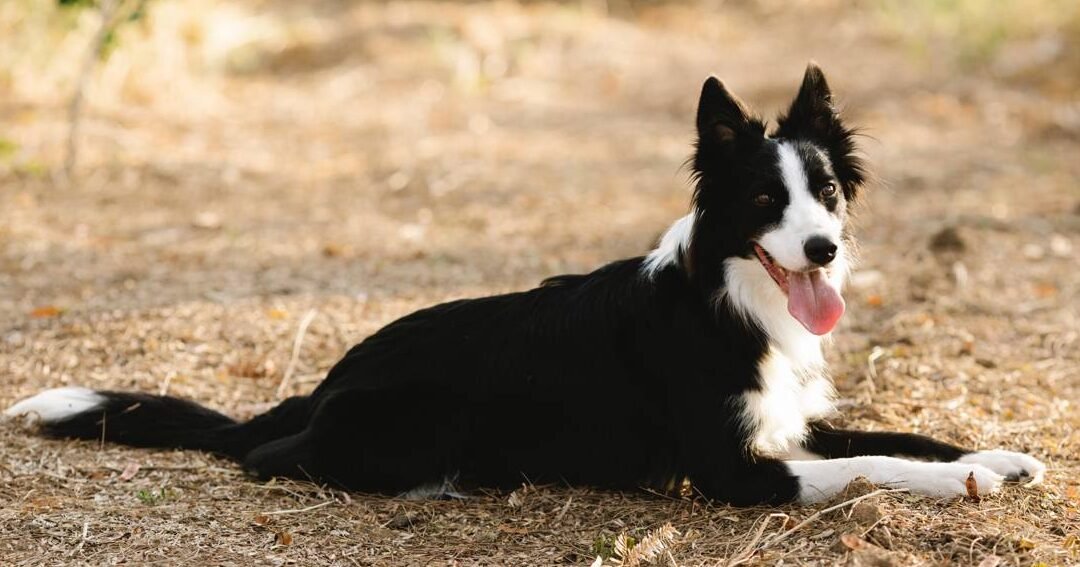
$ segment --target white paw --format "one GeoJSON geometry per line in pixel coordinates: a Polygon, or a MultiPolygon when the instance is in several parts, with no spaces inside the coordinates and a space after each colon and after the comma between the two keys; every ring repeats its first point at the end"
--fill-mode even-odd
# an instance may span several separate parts
{"type": "Polygon", "coordinates": [[[974,475],[978,495],[987,495],[998,491],[1005,480],[1003,476],[986,467],[978,464],[956,463],[917,463],[914,467],[900,474],[896,481],[888,484],[899,487],[908,488],[911,493],[940,498],[949,498],[968,495],[967,481],[970,475],[974,475]]]}
{"type": "Polygon", "coordinates": [[[1026,454],[1003,450],[987,450],[970,453],[960,458],[956,462],[981,465],[1004,477],[1009,481],[1025,481],[1027,486],[1039,484],[1044,478],[1046,467],[1042,462],[1026,454]]]}

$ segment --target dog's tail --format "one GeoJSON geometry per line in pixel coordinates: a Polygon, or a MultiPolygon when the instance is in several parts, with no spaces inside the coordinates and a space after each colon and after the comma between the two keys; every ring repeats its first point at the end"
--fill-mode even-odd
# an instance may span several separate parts
{"type": "Polygon", "coordinates": [[[227,416],[187,400],[166,396],[65,387],[47,390],[17,403],[3,413],[9,417],[26,416],[40,424],[42,434],[51,437],[101,440],[139,447],[199,449],[212,452],[239,460],[256,447],[268,441],[297,433],[305,427],[309,416],[310,397],[289,398],[271,410],[241,424],[227,416]]]}

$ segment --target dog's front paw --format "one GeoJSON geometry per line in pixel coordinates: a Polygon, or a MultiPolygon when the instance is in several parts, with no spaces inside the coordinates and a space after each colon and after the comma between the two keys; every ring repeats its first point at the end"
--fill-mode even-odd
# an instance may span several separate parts
{"type": "Polygon", "coordinates": [[[960,458],[958,462],[981,465],[1004,477],[1007,481],[1016,482],[1025,482],[1028,487],[1042,482],[1047,467],[1039,460],[1026,454],[1003,450],[986,450],[970,453],[960,458]]]}
{"type": "Polygon", "coordinates": [[[1005,478],[992,470],[979,464],[961,463],[913,463],[906,473],[898,476],[892,485],[906,488],[913,493],[940,498],[948,498],[969,495],[969,478],[975,482],[974,490],[981,496],[996,493],[1001,487],[1005,478]]]}

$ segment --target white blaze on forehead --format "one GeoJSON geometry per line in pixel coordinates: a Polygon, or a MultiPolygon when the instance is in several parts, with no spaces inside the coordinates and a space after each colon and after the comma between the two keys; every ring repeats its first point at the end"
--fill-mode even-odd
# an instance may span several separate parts
{"type": "Polygon", "coordinates": [[[792,142],[784,141],[777,144],[778,167],[789,198],[779,225],[766,233],[759,239],[759,243],[785,268],[791,270],[802,270],[810,266],[803,249],[804,243],[813,236],[822,236],[828,238],[839,246],[838,258],[843,256],[843,246],[841,240],[842,223],[839,217],[829,212],[825,205],[813,195],[806,173],[806,166],[792,142]]]}
{"type": "Polygon", "coordinates": [[[788,190],[792,204],[801,196],[810,196],[804,162],[790,142],[780,142],[778,148],[779,166],[784,184],[788,190]]]}

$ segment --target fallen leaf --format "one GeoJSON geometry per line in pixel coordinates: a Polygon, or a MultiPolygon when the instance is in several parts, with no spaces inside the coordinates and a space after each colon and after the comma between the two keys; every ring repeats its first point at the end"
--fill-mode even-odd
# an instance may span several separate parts
{"type": "Polygon", "coordinates": [[[254,517],[253,522],[257,525],[261,526],[265,526],[270,523],[271,519],[268,515],[263,514],[259,514],[254,517]]]}
{"type": "Polygon", "coordinates": [[[1034,291],[1037,297],[1042,298],[1048,298],[1057,295],[1059,289],[1054,284],[1048,283],[1036,283],[1034,287],[1034,291]]]}
{"type": "Polygon", "coordinates": [[[1036,546],[1035,542],[1026,538],[1021,538],[1017,543],[1017,548],[1024,550],[1033,550],[1036,546]]]}
{"type": "Polygon", "coordinates": [[[246,378],[261,378],[274,375],[276,372],[276,364],[270,359],[263,360],[257,357],[243,356],[227,366],[226,371],[227,375],[231,377],[246,378]]]}
{"type": "Polygon", "coordinates": [[[288,312],[284,310],[273,308],[275,309],[269,309],[267,312],[268,317],[274,320],[282,320],[288,318],[288,312]]]}
{"type": "Polygon", "coordinates": [[[62,314],[64,312],[61,308],[51,305],[44,306],[41,306],[34,309],[29,313],[32,318],[47,318],[56,317],[62,314]]]}
{"type": "Polygon", "coordinates": [[[423,522],[423,520],[418,514],[406,512],[399,512],[382,526],[390,529],[401,530],[411,528],[415,525],[423,522]]]}
{"type": "Polygon", "coordinates": [[[524,504],[525,500],[524,496],[524,492],[521,488],[513,491],[510,495],[507,500],[508,505],[512,508],[516,509],[521,508],[524,504]]]}
{"type": "Polygon", "coordinates": [[[505,525],[499,525],[497,529],[501,532],[520,535],[525,535],[529,533],[527,529],[523,528],[514,527],[505,525]]]}
{"type": "Polygon", "coordinates": [[[974,476],[973,470],[966,479],[965,484],[967,495],[973,502],[980,502],[981,498],[979,495],[977,482],[974,476]]]}
{"type": "Polygon", "coordinates": [[[344,245],[333,243],[325,243],[322,249],[322,253],[324,257],[333,258],[343,257],[348,254],[348,250],[344,245]]]}
{"type": "Polygon", "coordinates": [[[883,306],[884,302],[883,297],[877,294],[872,294],[866,297],[866,302],[868,306],[876,308],[883,306]]]}
{"type": "Polygon", "coordinates": [[[293,542],[293,536],[289,532],[285,531],[280,531],[276,533],[276,540],[279,545],[290,546],[293,542]]]}
{"type": "Polygon", "coordinates": [[[841,543],[850,550],[859,550],[868,547],[868,543],[857,535],[853,533],[845,533],[840,536],[841,543]]]}
{"type": "Polygon", "coordinates": [[[24,509],[36,511],[46,511],[58,509],[62,509],[63,505],[60,500],[54,497],[35,497],[24,504],[24,509]]]}
{"type": "Polygon", "coordinates": [[[132,480],[136,475],[141,468],[139,464],[134,462],[132,462],[126,465],[121,474],[118,480],[126,482],[132,480]]]}

